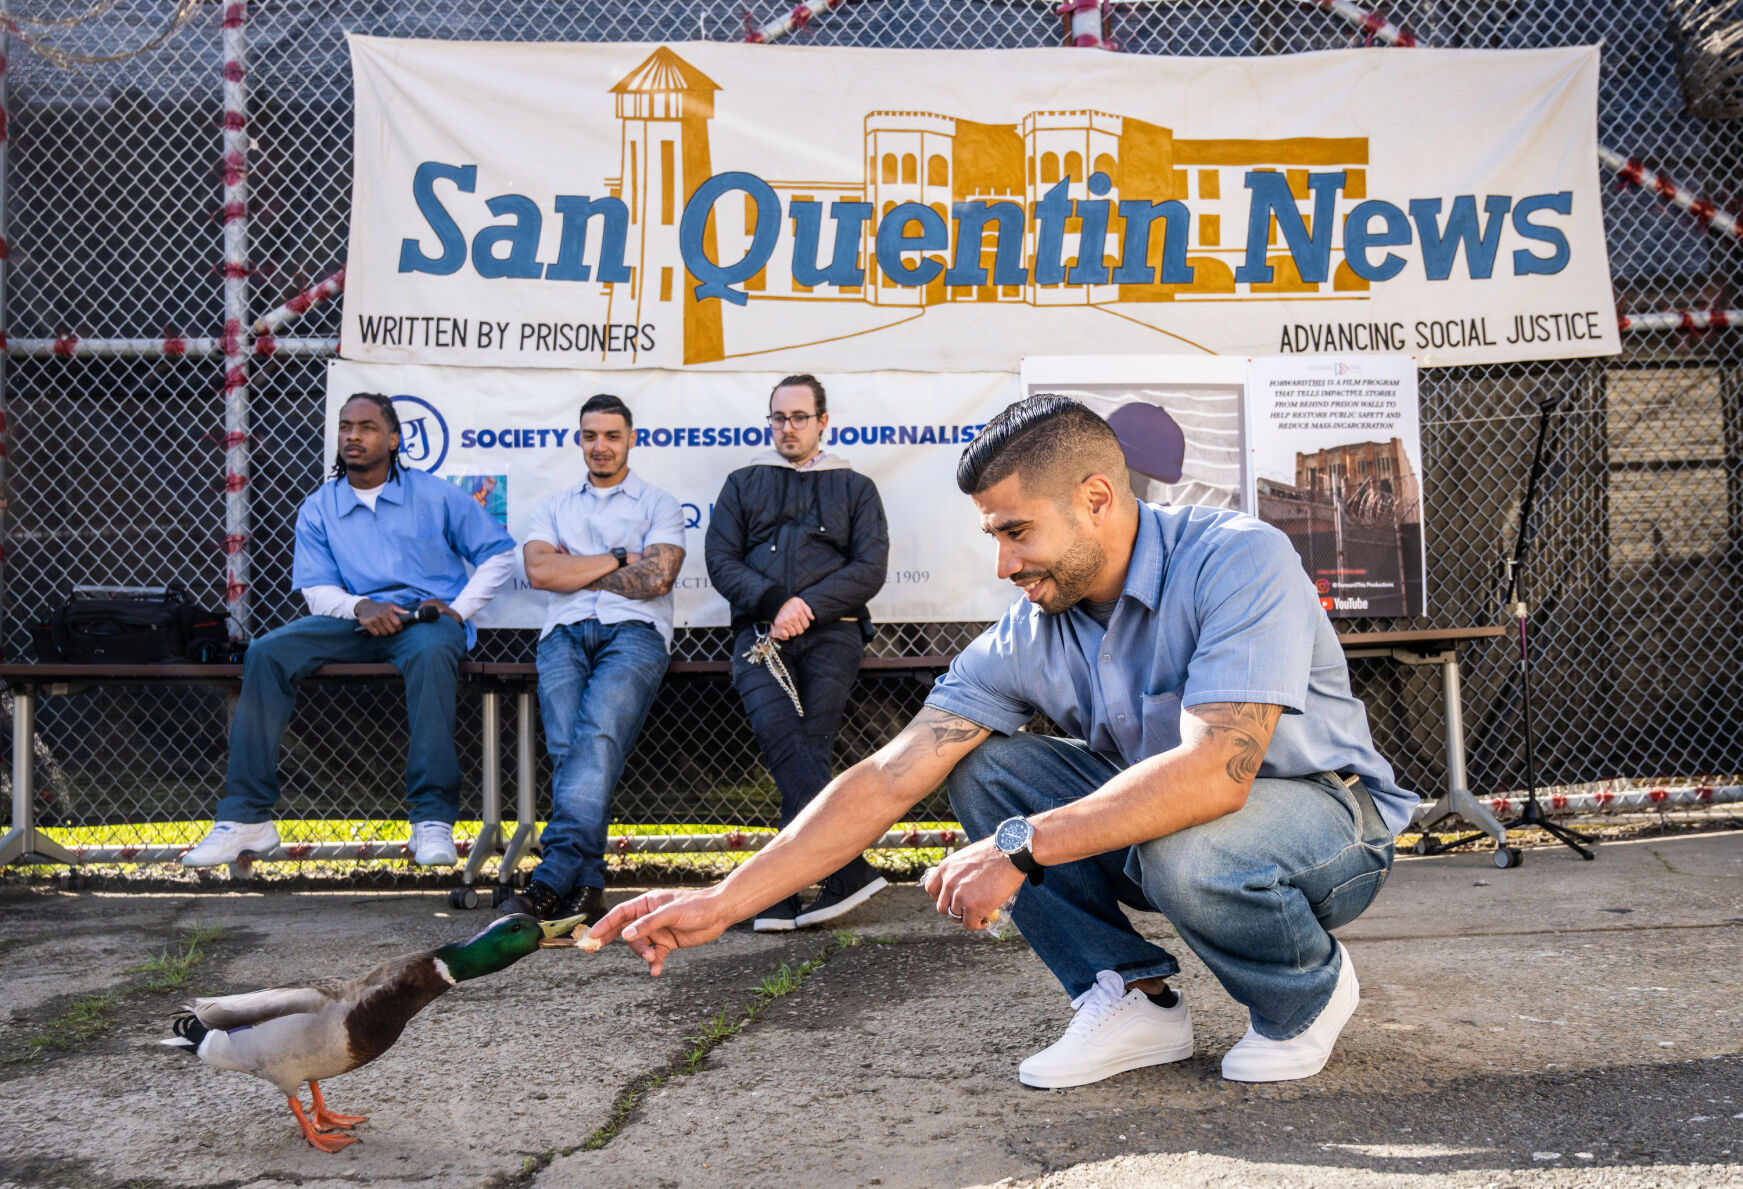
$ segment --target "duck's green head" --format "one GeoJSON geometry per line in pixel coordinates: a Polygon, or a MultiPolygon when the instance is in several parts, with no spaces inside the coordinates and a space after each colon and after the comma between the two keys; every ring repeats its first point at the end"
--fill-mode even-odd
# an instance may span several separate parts
{"type": "Polygon", "coordinates": [[[445,964],[451,977],[458,982],[498,972],[538,949],[542,940],[567,936],[583,921],[581,915],[542,923],[530,915],[512,914],[500,918],[468,940],[443,947],[436,951],[436,957],[445,964]]]}

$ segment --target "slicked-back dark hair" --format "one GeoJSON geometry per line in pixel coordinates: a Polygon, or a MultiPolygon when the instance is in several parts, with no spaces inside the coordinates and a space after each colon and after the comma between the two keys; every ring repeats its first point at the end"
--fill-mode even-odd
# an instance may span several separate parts
{"type": "Polygon", "coordinates": [[[962,452],[955,477],[963,493],[975,496],[1015,474],[1023,476],[1025,484],[1051,477],[1068,463],[1077,462],[1075,481],[1105,469],[1118,488],[1128,482],[1122,451],[1115,432],[1103,418],[1078,400],[1054,394],[1036,394],[1009,406],[991,419],[962,452]]]}
{"type": "Polygon", "coordinates": [[[618,414],[623,418],[626,428],[633,429],[633,416],[627,405],[617,395],[601,393],[591,397],[582,405],[579,416],[583,418],[590,413],[618,414]]]}
{"type": "MultiPolygon", "coordinates": [[[[356,393],[346,399],[345,406],[357,400],[368,400],[377,406],[390,433],[401,436],[401,447],[404,443],[400,422],[389,396],[377,393],[356,393]]],[[[389,481],[398,478],[402,472],[398,462],[399,449],[395,448],[389,455],[389,481]]],[[[331,473],[334,478],[344,477],[347,472],[342,450],[340,448],[331,473]]]]}
{"type": "Polygon", "coordinates": [[[784,387],[793,386],[803,386],[809,388],[814,398],[814,411],[818,418],[827,414],[827,399],[824,387],[815,375],[803,374],[790,375],[780,380],[770,392],[771,407],[774,393],[784,387]]]}

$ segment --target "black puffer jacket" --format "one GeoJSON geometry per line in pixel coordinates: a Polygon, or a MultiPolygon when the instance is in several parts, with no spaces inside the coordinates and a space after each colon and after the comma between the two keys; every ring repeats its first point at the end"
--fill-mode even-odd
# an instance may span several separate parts
{"type": "Polygon", "coordinates": [[[803,598],[819,623],[857,617],[864,632],[870,632],[868,604],[885,582],[890,537],[884,511],[875,483],[840,460],[825,456],[816,468],[800,471],[786,464],[748,466],[730,473],[715,504],[706,535],[705,558],[711,583],[731,605],[734,631],[753,623],[771,621],[789,597],[803,598]]]}

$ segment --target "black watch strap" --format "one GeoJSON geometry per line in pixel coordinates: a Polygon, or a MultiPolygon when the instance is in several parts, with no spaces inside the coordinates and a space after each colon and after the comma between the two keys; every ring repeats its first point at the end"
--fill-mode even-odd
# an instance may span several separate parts
{"type": "Polygon", "coordinates": [[[1026,848],[1006,855],[1019,870],[1025,874],[1032,885],[1040,885],[1044,878],[1045,868],[1035,860],[1031,852],[1026,848]]]}
{"type": "Polygon", "coordinates": [[[613,547],[610,552],[616,560],[620,569],[627,564],[627,550],[623,547],[613,547]]]}

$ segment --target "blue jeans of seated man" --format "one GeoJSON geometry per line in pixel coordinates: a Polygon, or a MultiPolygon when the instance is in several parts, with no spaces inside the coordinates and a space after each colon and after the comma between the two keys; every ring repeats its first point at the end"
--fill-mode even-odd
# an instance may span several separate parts
{"type": "Polygon", "coordinates": [[[640,620],[607,626],[592,618],[572,624],[558,625],[540,641],[537,652],[538,694],[547,748],[553,764],[553,812],[541,839],[542,858],[532,877],[563,895],[578,886],[605,887],[605,850],[612,795],[666,670],[669,655],[659,630],[640,620]]]}
{"type": "Polygon", "coordinates": [[[805,714],[799,716],[766,664],[752,665],[743,655],[757,640],[754,627],[737,632],[733,647],[732,677],[763,757],[781,797],[779,824],[783,829],[832,779],[833,747],[865,647],[858,622],[839,621],[815,624],[797,637],[781,642],[778,653],[797,689],[805,714]]]}
{"type": "Polygon", "coordinates": [[[253,641],[245,653],[243,683],[231,726],[225,795],[215,811],[216,820],[252,823],[266,822],[280,794],[277,766],[281,740],[296,703],[296,684],[324,663],[391,663],[403,675],[409,730],[405,781],[410,821],[455,822],[461,778],[454,742],[455,706],[458,666],[466,650],[465,630],[446,615],[431,623],[412,625],[389,637],[358,634],[354,620],[314,615],[292,622],[253,641]]]}
{"type": "MultiPolygon", "coordinates": [[[[1247,1007],[1255,1031],[1281,1041],[1303,1032],[1328,1002],[1341,969],[1341,956],[1329,932],[1361,915],[1385,881],[1393,860],[1393,838],[1364,790],[1329,776],[1255,780],[1242,810],[1130,848],[1047,869],[1043,884],[1023,886],[1011,915],[1025,937],[1073,998],[1090,988],[1099,970],[1114,970],[1129,981],[1178,973],[1178,963],[1167,951],[1137,934],[1120,905],[1162,913],[1235,1000],[1247,1007]]],[[[970,837],[983,838],[1008,817],[1038,813],[1080,799],[1118,773],[1123,766],[1076,741],[1024,733],[992,736],[957,765],[949,779],[950,800],[970,837]]]]}

